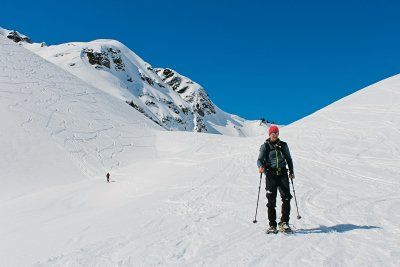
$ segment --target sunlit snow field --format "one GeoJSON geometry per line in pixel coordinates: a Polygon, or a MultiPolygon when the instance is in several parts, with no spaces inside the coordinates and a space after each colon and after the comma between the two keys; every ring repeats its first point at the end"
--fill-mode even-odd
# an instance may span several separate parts
{"type": "Polygon", "coordinates": [[[265,235],[264,230],[267,225],[265,192],[262,188],[257,224],[252,223],[256,205],[259,177],[256,166],[258,151],[266,136],[242,138],[219,135],[164,131],[134,109],[25,49],[0,36],[0,182],[0,266],[293,266],[400,266],[400,76],[395,76],[366,88],[282,129],[280,137],[289,144],[295,167],[295,186],[302,220],[297,220],[293,200],[291,222],[296,230],[294,235],[265,235]],[[106,183],[106,172],[111,172],[111,183],[106,183]]]}

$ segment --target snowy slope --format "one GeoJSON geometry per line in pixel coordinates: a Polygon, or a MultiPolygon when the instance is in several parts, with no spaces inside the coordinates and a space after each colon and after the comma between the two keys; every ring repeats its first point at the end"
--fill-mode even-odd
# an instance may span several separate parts
{"type": "Polygon", "coordinates": [[[0,266],[313,266],[400,266],[400,180],[400,104],[400,76],[395,76],[366,88],[282,129],[281,138],[288,142],[294,159],[296,176],[295,184],[302,220],[297,221],[292,210],[292,222],[299,232],[292,236],[262,234],[266,224],[265,191],[260,199],[258,224],[253,224],[259,177],[255,163],[263,137],[244,138],[183,132],[158,131],[145,124],[144,117],[132,109],[120,107],[111,98],[0,36],[0,122],[7,127],[1,133],[2,150],[13,152],[0,154],[2,188],[0,192],[0,266]],[[86,140],[79,139],[77,134],[90,132],[89,123],[99,117],[107,119],[106,125],[116,127],[100,133],[96,124],[98,136],[85,135],[86,140]],[[80,151],[86,151],[87,158],[78,156],[64,141],[74,136],[80,151]],[[112,183],[105,184],[104,172],[111,168],[112,183]],[[110,144],[109,157],[102,156],[102,148],[110,144]],[[101,164],[102,157],[112,160],[107,167],[101,164]],[[71,105],[75,115],[63,110],[71,105]],[[36,165],[39,175],[30,177],[36,165]],[[66,125],[64,131],[57,125],[66,125]],[[116,147],[124,148],[121,154],[116,147]],[[126,148],[125,143],[135,144],[126,148]]]}
{"type": "Polygon", "coordinates": [[[29,38],[18,33],[0,28],[0,33],[10,38],[49,61],[63,68],[91,85],[120,99],[125,105],[125,101],[156,123],[168,130],[192,131],[237,136],[254,136],[264,133],[268,125],[262,124],[258,121],[250,121],[220,110],[210,99],[206,92],[200,85],[170,69],[154,69],[123,44],[114,40],[97,40],[90,42],[77,42],[48,46],[43,43],[32,43],[29,38]]]}
{"type": "MultiPolygon", "coordinates": [[[[140,151],[145,144],[151,145],[152,135],[150,129],[158,128],[138,112],[126,105],[121,106],[119,102],[68,73],[9,41],[0,35],[1,55],[0,91],[1,111],[0,121],[3,128],[0,134],[3,154],[0,167],[3,172],[2,182],[22,192],[28,189],[74,181],[85,178],[99,175],[118,166],[122,166],[134,159],[131,151],[136,150],[140,151]],[[124,160],[114,157],[119,154],[127,156],[124,160]]],[[[17,192],[8,191],[7,186],[0,189],[2,197],[8,198],[8,195],[17,192]]],[[[145,153],[137,156],[145,157],[145,153]]]]}

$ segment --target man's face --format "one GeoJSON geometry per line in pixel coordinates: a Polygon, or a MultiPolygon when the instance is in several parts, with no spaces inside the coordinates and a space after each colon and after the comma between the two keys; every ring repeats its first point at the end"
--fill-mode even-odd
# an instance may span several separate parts
{"type": "Polygon", "coordinates": [[[280,132],[272,132],[270,135],[270,140],[272,141],[276,141],[278,139],[279,133],[280,132]]]}

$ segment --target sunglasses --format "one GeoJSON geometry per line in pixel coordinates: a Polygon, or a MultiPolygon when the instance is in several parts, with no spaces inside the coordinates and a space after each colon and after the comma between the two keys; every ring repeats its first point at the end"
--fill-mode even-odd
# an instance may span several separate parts
{"type": "Polygon", "coordinates": [[[271,134],[277,134],[278,136],[279,132],[271,132],[271,134]]]}

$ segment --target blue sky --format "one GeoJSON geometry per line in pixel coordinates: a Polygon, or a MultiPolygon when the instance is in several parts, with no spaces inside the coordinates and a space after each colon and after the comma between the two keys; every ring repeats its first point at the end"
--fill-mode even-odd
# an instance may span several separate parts
{"type": "Polygon", "coordinates": [[[172,0],[166,1],[56,1],[6,1],[1,2],[0,27],[15,29],[29,36],[35,41],[51,44],[73,41],[88,41],[101,38],[113,38],[122,42],[155,67],[169,67],[203,85],[214,102],[222,109],[249,119],[265,118],[283,124],[288,124],[372,83],[400,72],[400,34],[399,1],[306,1],[176,1],[172,0]]]}

